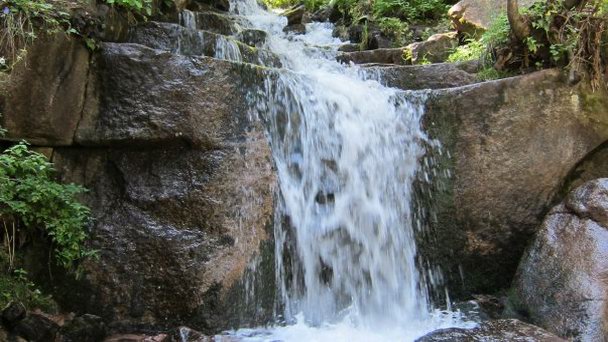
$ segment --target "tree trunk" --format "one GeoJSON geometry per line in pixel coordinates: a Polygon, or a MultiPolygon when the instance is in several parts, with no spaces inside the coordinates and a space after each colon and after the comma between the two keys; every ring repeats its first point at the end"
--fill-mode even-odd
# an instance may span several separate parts
{"type": "MultiPolygon", "coordinates": [[[[519,11],[517,0],[507,0],[507,14],[509,23],[513,32],[519,41],[523,41],[530,36],[530,27],[527,22],[524,16],[521,15],[519,11]]],[[[573,0],[571,1],[577,1],[573,0]]]]}

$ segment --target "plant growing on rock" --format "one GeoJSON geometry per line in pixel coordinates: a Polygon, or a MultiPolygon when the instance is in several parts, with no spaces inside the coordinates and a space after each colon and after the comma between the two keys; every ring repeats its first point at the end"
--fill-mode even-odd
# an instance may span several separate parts
{"type": "Polygon", "coordinates": [[[515,39],[515,44],[505,48],[500,57],[501,66],[507,68],[536,66],[540,67],[565,66],[570,70],[570,81],[576,81],[587,74],[594,89],[606,86],[605,78],[606,68],[606,50],[608,27],[608,0],[550,0],[537,2],[528,9],[520,11],[517,0],[507,0],[508,19],[515,39]]]}
{"type": "Polygon", "coordinates": [[[31,44],[40,32],[47,33],[53,33],[66,26],[69,31],[69,13],[56,8],[51,3],[41,0],[10,0],[3,2],[0,6],[0,57],[4,59],[4,63],[0,66],[4,69],[9,69],[13,63],[17,61],[28,45],[31,44]]]}
{"type": "Polygon", "coordinates": [[[4,151],[0,156],[0,218],[4,231],[4,241],[9,257],[9,268],[14,269],[14,256],[18,247],[26,242],[29,235],[36,231],[42,231],[49,236],[55,248],[55,258],[59,264],[68,269],[72,268],[77,261],[96,253],[85,248],[85,244],[87,237],[85,227],[89,219],[90,209],[78,202],[76,197],[86,190],[82,187],[74,184],[61,184],[54,180],[54,169],[42,154],[31,151],[25,142],[21,142],[4,151]]]}

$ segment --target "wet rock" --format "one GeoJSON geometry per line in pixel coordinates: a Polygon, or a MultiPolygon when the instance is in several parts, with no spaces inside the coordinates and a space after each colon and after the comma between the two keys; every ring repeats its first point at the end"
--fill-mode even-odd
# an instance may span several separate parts
{"type": "Polygon", "coordinates": [[[311,21],[304,5],[298,5],[284,12],[283,15],[287,17],[288,22],[286,27],[284,29],[285,32],[290,32],[300,34],[302,34],[306,32],[305,24],[311,21]]]}
{"type": "Polygon", "coordinates": [[[360,45],[358,44],[349,43],[343,45],[338,48],[338,51],[343,52],[352,52],[359,51],[360,49],[360,45]]]}
{"type": "Polygon", "coordinates": [[[176,329],[171,333],[171,337],[172,341],[179,342],[210,342],[214,340],[212,338],[201,333],[188,327],[183,326],[176,329]]]}
{"type": "Polygon", "coordinates": [[[458,40],[456,32],[435,34],[428,38],[426,41],[413,43],[406,47],[407,52],[406,54],[409,64],[418,64],[424,62],[437,63],[444,62],[447,58],[454,50],[458,45],[458,40]]]}
{"type": "MultiPolygon", "coordinates": [[[[260,254],[260,247],[272,237],[269,231],[273,217],[275,178],[269,146],[260,123],[249,118],[242,89],[256,83],[261,71],[252,67],[209,58],[180,56],[134,44],[105,44],[98,57],[95,78],[89,85],[91,107],[83,117],[77,135],[78,146],[55,149],[53,160],[63,181],[80,183],[90,189],[83,200],[92,208],[91,247],[100,251],[99,260],[88,260],[83,266],[87,277],[68,286],[64,281],[54,297],[68,310],[93,313],[109,320],[132,324],[188,324],[207,333],[227,328],[237,320],[263,322],[272,311],[272,302],[260,305],[254,313],[240,307],[238,287],[250,261],[260,254]]],[[[35,274],[46,274],[44,268],[35,274]]]]}
{"type": "Polygon", "coordinates": [[[248,29],[244,30],[238,34],[237,39],[242,42],[248,45],[260,48],[265,45],[267,38],[267,34],[265,31],[256,29],[248,29]]]}
{"type": "Polygon", "coordinates": [[[325,6],[312,14],[311,19],[312,21],[323,22],[329,22],[336,23],[342,16],[339,10],[334,6],[325,6]]]}
{"type": "Polygon", "coordinates": [[[566,341],[538,327],[512,319],[506,320],[497,320],[481,323],[478,327],[471,329],[451,328],[438,330],[424,336],[416,340],[416,342],[466,342],[489,341],[531,342],[564,342],[566,341]]]}
{"type": "MultiPolygon", "coordinates": [[[[459,32],[471,34],[479,34],[489,27],[491,23],[498,15],[506,13],[506,1],[482,0],[461,0],[449,9],[448,15],[452,21],[454,26],[459,32]]],[[[518,2],[522,7],[529,6],[535,2],[535,0],[519,0],[518,2]]]]}
{"type": "Polygon", "coordinates": [[[233,48],[240,56],[243,62],[268,66],[280,67],[280,62],[277,56],[269,51],[264,49],[256,49],[247,44],[257,44],[259,45],[264,43],[265,36],[262,31],[254,30],[249,30],[241,32],[237,38],[248,40],[246,44],[232,38],[211,32],[207,31],[190,29],[179,25],[170,23],[148,22],[131,30],[126,42],[141,44],[154,49],[159,49],[190,56],[228,57],[219,55],[222,51],[217,51],[227,47],[233,48]]]}
{"type": "Polygon", "coordinates": [[[550,208],[568,174],[585,156],[608,139],[608,97],[592,93],[587,85],[581,83],[574,87],[567,85],[564,75],[559,70],[547,70],[523,76],[482,83],[456,88],[432,91],[427,102],[424,125],[430,137],[439,139],[444,146],[440,149],[430,149],[427,162],[434,166],[420,173],[434,175],[432,187],[420,186],[427,195],[420,196],[418,204],[428,215],[428,227],[437,242],[428,243],[423,238],[419,243],[420,252],[442,265],[451,285],[453,295],[476,293],[492,293],[509,286],[525,247],[539,227],[543,216],[550,208]]]}
{"type": "Polygon", "coordinates": [[[514,304],[529,315],[533,322],[565,338],[572,338],[578,341],[604,341],[608,334],[608,284],[606,280],[606,271],[608,267],[608,177],[588,182],[572,191],[562,203],[554,208],[547,216],[528,251],[521,261],[515,283],[517,297],[514,304]]]}
{"type": "Polygon", "coordinates": [[[61,327],[60,333],[63,338],[62,342],[98,342],[103,340],[106,336],[106,327],[101,317],[88,314],[86,314],[75,318],[61,327]]]}
{"type": "Polygon", "coordinates": [[[149,335],[125,334],[121,335],[114,335],[103,340],[103,342],[174,342],[180,340],[172,340],[167,334],[149,335]]]}
{"type": "Polygon", "coordinates": [[[342,63],[366,64],[369,63],[390,64],[405,65],[404,52],[404,48],[391,48],[389,49],[381,49],[351,52],[343,53],[337,56],[337,60],[342,63]]]}
{"type": "Polygon", "coordinates": [[[89,67],[89,52],[81,41],[67,37],[64,33],[51,36],[38,38],[29,49],[26,58],[15,66],[6,82],[1,85],[0,112],[4,113],[0,119],[0,126],[8,131],[4,139],[17,140],[25,139],[32,144],[46,146],[62,146],[71,144],[83,110],[89,67]]]}
{"type": "Polygon", "coordinates": [[[407,65],[403,66],[383,65],[375,65],[367,66],[362,70],[372,78],[377,79],[383,84],[387,86],[394,87],[406,90],[431,89],[436,89],[458,87],[478,82],[476,76],[477,66],[470,63],[451,64],[453,63],[437,63],[439,64],[421,65],[407,65]]]}
{"type": "Polygon", "coordinates": [[[295,25],[290,25],[286,26],[283,30],[285,32],[290,32],[296,34],[305,34],[306,32],[306,28],[304,24],[293,24],[295,25]]]}
{"type": "Polygon", "coordinates": [[[231,113],[243,112],[244,98],[237,85],[242,83],[240,66],[229,62],[207,58],[191,58],[151,49],[135,44],[111,44],[104,44],[98,60],[100,69],[96,81],[97,87],[89,91],[103,95],[84,115],[78,128],[75,139],[79,144],[87,146],[125,146],[144,145],[149,146],[186,145],[211,147],[228,138],[240,124],[232,118],[231,113]],[[224,100],[224,94],[233,94],[230,102],[224,100]],[[204,103],[205,109],[202,113],[200,107],[204,103]],[[205,115],[205,119],[201,119],[201,115],[205,115]]]}
{"type": "Polygon", "coordinates": [[[19,321],[23,320],[26,316],[26,308],[22,303],[18,302],[11,302],[3,309],[1,314],[2,320],[2,324],[10,328],[14,327],[19,321]]]}
{"type": "Polygon", "coordinates": [[[222,13],[212,12],[214,11],[196,12],[191,12],[187,11],[182,14],[182,22],[181,24],[189,28],[208,31],[219,34],[226,35],[231,35],[236,34],[240,31],[242,19],[238,17],[222,13]]]}
{"type": "Polygon", "coordinates": [[[60,328],[56,323],[42,315],[38,314],[29,314],[26,318],[18,322],[12,331],[17,335],[24,338],[28,341],[33,342],[43,342],[54,341],[60,328]]]}
{"type": "Polygon", "coordinates": [[[304,16],[306,12],[306,9],[304,5],[300,5],[295,7],[294,7],[284,12],[283,15],[288,18],[287,19],[288,21],[287,26],[290,26],[300,24],[305,24],[304,16]]]}

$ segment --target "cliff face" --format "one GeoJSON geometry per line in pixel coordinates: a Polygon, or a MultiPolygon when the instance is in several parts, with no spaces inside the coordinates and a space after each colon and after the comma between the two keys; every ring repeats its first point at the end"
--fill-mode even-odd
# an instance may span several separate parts
{"type": "MultiPolygon", "coordinates": [[[[48,285],[56,288],[56,296],[65,309],[99,314],[109,320],[126,324],[146,324],[164,326],[186,322],[209,332],[226,327],[243,317],[246,323],[268,319],[272,306],[274,275],[271,269],[266,272],[264,294],[256,296],[265,299],[263,309],[250,312],[240,305],[245,294],[243,283],[251,280],[247,268],[265,258],[272,266],[272,259],[261,255],[271,244],[276,180],[269,146],[259,121],[249,117],[243,91],[259,72],[256,67],[205,57],[195,57],[128,43],[103,43],[99,52],[91,53],[80,41],[59,35],[38,40],[28,51],[27,59],[16,67],[5,84],[2,100],[2,126],[8,130],[7,140],[25,139],[48,153],[58,170],[62,181],[80,183],[91,190],[82,199],[92,208],[91,247],[99,251],[99,259],[85,262],[83,279],[67,286],[60,277],[48,285]]],[[[31,260],[31,273],[44,278],[46,270],[31,260]]]]}

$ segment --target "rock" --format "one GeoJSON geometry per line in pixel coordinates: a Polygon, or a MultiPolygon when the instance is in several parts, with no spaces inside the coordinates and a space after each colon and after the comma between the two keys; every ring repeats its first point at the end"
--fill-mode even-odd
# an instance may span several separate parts
{"type": "Polygon", "coordinates": [[[451,288],[453,298],[472,293],[493,293],[510,285],[524,248],[540,225],[541,218],[549,210],[560,191],[565,178],[584,157],[608,139],[608,96],[592,92],[583,82],[573,88],[566,84],[564,75],[559,70],[545,70],[532,74],[449,89],[435,90],[429,94],[423,124],[429,136],[441,142],[442,148],[430,148],[423,164],[431,165],[418,173],[422,176],[426,174],[433,177],[433,183],[429,186],[422,177],[417,185],[420,192],[416,205],[422,212],[420,221],[429,223],[423,228],[434,240],[421,239],[418,243],[420,253],[442,266],[451,288]]]}
{"type": "Polygon", "coordinates": [[[286,32],[290,32],[298,34],[302,34],[306,32],[305,24],[311,21],[304,5],[298,5],[284,12],[283,15],[287,17],[288,22],[286,26],[283,31],[286,32]]]}
{"type": "Polygon", "coordinates": [[[577,187],[588,181],[600,178],[608,178],[608,144],[604,143],[594,151],[585,157],[570,173],[567,179],[564,189],[565,194],[577,187]]]}
{"type": "Polygon", "coordinates": [[[184,11],[181,15],[180,24],[188,28],[193,29],[204,30],[223,35],[229,36],[238,33],[241,29],[242,18],[212,11],[198,12],[184,11]]]}
{"type": "Polygon", "coordinates": [[[227,138],[240,123],[234,120],[231,113],[237,113],[243,111],[244,96],[237,86],[241,81],[241,66],[229,62],[207,58],[190,58],[147,48],[133,44],[110,44],[104,45],[98,60],[99,68],[98,79],[92,82],[89,90],[93,93],[104,95],[84,115],[76,133],[76,143],[86,146],[124,146],[143,145],[150,146],[184,145],[212,147],[222,140],[227,138]],[[204,103],[206,116],[202,120],[200,106],[204,103]],[[225,101],[224,94],[233,94],[232,101],[225,101]]]}
{"type": "Polygon", "coordinates": [[[305,24],[304,16],[306,12],[306,9],[304,5],[300,5],[292,8],[284,12],[283,15],[288,18],[287,19],[288,21],[287,26],[290,26],[300,24],[305,24]]]}
{"type": "Polygon", "coordinates": [[[53,36],[39,37],[29,49],[26,58],[15,66],[8,81],[2,84],[0,99],[0,112],[4,114],[0,119],[0,126],[8,131],[4,139],[13,140],[26,140],[34,145],[51,146],[64,146],[73,143],[74,132],[82,115],[89,68],[89,52],[81,41],[68,37],[62,33],[53,36]]]}
{"type": "Polygon", "coordinates": [[[343,53],[337,56],[337,60],[342,63],[349,63],[351,62],[355,64],[377,63],[384,64],[393,64],[402,65],[406,63],[403,56],[404,50],[403,48],[391,48],[389,49],[381,49],[361,51],[349,52],[343,53]]]}
{"type": "Polygon", "coordinates": [[[210,337],[206,336],[199,332],[188,327],[183,326],[176,329],[171,333],[171,337],[172,341],[179,342],[211,342],[214,340],[210,337]]]}
{"type": "Polygon", "coordinates": [[[366,66],[363,70],[370,78],[379,80],[383,84],[387,86],[399,88],[405,90],[436,89],[458,87],[478,82],[475,74],[477,66],[470,63],[461,63],[457,64],[449,63],[439,63],[427,65],[406,65],[402,66],[390,65],[374,65],[366,66]]]}
{"type": "Polygon", "coordinates": [[[22,303],[18,302],[11,302],[3,309],[1,314],[2,320],[2,324],[9,328],[14,327],[19,321],[23,320],[26,316],[26,308],[22,303]]]}
{"type": "Polygon", "coordinates": [[[518,321],[514,319],[507,319],[503,320],[494,320],[481,323],[478,327],[471,329],[451,328],[438,330],[430,333],[416,340],[416,342],[466,342],[489,341],[530,342],[564,342],[566,341],[538,327],[518,321]]]}
{"type": "MultiPolygon", "coordinates": [[[[208,334],[241,323],[259,324],[271,316],[274,295],[268,281],[274,276],[265,271],[260,277],[271,277],[257,282],[256,298],[245,303],[242,282],[253,259],[262,259],[272,263],[262,248],[270,243],[276,181],[269,146],[260,123],[249,118],[243,89],[259,81],[262,70],[252,66],[207,58],[180,56],[134,44],[111,44],[105,45],[98,55],[88,88],[87,108],[76,135],[79,145],[55,149],[53,160],[62,181],[80,183],[90,189],[83,199],[92,209],[91,248],[99,250],[99,260],[90,259],[82,265],[86,275],[82,280],[67,283],[56,274],[51,281],[58,289],[54,296],[63,308],[79,313],[88,312],[126,325],[149,324],[175,325],[187,324],[208,334]]],[[[40,270],[27,270],[34,278],[48,274],[44,262],[40,270]]]]}
{"type": "Polygon", "coordinates": [[[62,342],[98,342],[103,340],[106,336],[106,327],[101,317],[88,314],[86,314],[75,318],[67,323],[61,328],[60,333],[63,338],[62,342]]]}
{"type": "MultiPolygon", "coordinates": [[[[154,49],[158,49],[190,56],[227,57],[221,55],[228,48],[234,49],[243,62],[275,67],[280,67],[280,62],[278,57],[269,51],[264,49],[257,49],[238,41],[233,38],[207,31],[191,29],[172,23],[148,22],[131,30],[126,42],[141,44],[154,49]]],[[[249,44],[263,44],[265,36],[259,33],[264,31],[251,30],[240,32],[238,38],[247,39],[249,44]]]]}
{"type": "MultiPolygon", "coordinates": [[[[455,28],[462,33],[475,34],[479,34],[489,27],[492,21],[501,14],[506,14],[506,1],[484,0],[461,0],[449,9],[448,15],[452,21],[455,28]]],[[[518,0],[519,6],[524,7],[532,5],[536,0],[518,0]]]]}
{"type": "Polygon", "coordinates": [[[42,315],[36,314],[29,314],[26,318],[18,322],[12,331],[17,335],[24,338],[30,342],[45,342],[54,341],[55,338],[59,329],[58,325],[49,319],[42,315]]]}
{"type": "Polygon", "coordinates": [[[572,191],[562,203],[554,208],[546,217],[535,239],[520,264],[515,283],[516,301],[535,323],[558,335],[578,341],[604,341],[608,334],[608,284],[606,280],[606,271],[608,267],[608,178],[602,178],[585,183],[572,191]]]}
{"type": "Polygon", "coordinates": [[[166,334],[159,334],[154,336],[148,335],[124,334],[122,335],[114,335],[102,341],[105,342],[175,342],[180,340],[173,340],[166,334]]]}
{"type": "Polygon", "coordinates": [[[338,49],[338,51],[343,52],[355,52],[360,50],[360,45],[358,44],[349,43],[341,45],[338,49]]]}
{"type": "Polygon", "coordinates": [[[456,32],[452,32],[448,33],[434,34],[425,41],[413,43],[407,46],[406,59],[408,59],[410,64],[419,64],[423,62],[437,63],[444,62],[459,44],[456,32]]]}
{"type": "Polygon", "coordinates": [[[304,24],[295,24],[293,25],[289,25],[284,28],[283,31],[287,33],[290,32],[296,34],[305,34],[306,32],[306,28],[304,24]]]}
{"type": "Polygon", "coordinates": [[[312,21],[323,22],[330,22],[335,23],[343,17],[340,12],[336,6],[325,6],[312,14],[311,19],[312,21]]]}
{"type": "Polygon", "coordinates": [[[238,40],[250,46],[260,48],[264,46],[266,42],[267,38],[267,34],[265,31],[256,29],[247,29],[240,32],[237,37],[238,40]]]}

